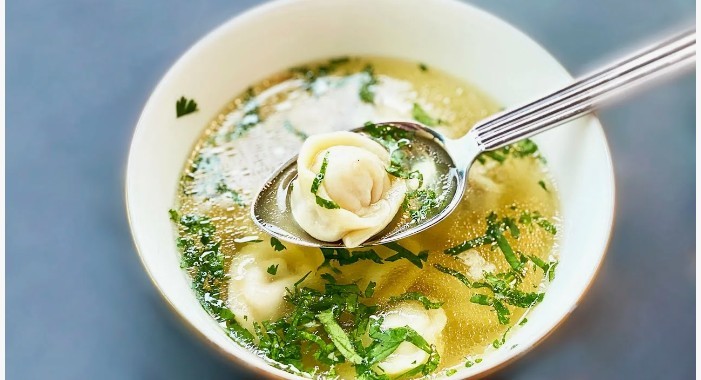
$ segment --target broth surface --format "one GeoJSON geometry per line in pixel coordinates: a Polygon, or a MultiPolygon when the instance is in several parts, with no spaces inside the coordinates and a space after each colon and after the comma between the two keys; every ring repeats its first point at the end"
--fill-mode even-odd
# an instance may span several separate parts
{"type": "MultiPolygon", "coordinates": [[[[461,137],[479,120],[499,110],[498,106],[479,90],[450,75],[414,62],[383,58],[351,58],[317,62],[275,75],[255,85],[232,101],[211,122],[194,148],[178,187],[178,201],[170,215],[178,229],[178,244],[183,254],[183,266],[192,276],[194,289],[206,309],[228,329],[234,339],[256,351],[257,338],[247,342],[236,335],[248,324],[262,321],[232,321],[228,308],[229,266],[241,250],[270,250],[275,241],[255,226],[250,217],[250,204],[256,192],[274,170],[297,152],[307,135],[356,128],[367,122],[414,120],[436,123],[434,127],[450,138],[461,137]],[[372,102],[368,102],[367,90],[372,92],[372,102]]],[[[504,304],[508,309],[508,323],[501,323],[494,307],[471,302],[475,294],[501,299],[487,289],[465,286],[459,279],[437,268],[449,268],[476,282],[480,281],[481,269],[492,269],[492,273],[518,273],[519,282],[514,287],[522,292],[544,292],[555,268],[557,256],[558,195],[535,144],[529,143],[481,155],[470,171],[468,188],[460,205],[447,219],[428,230],[399,243],[414,254],[427,250],[427,257],[417,260],[421,268],[409,260],[383,261],[362,260],[346,265],[332,261],[312,272],[302,285],[321,289],[324,285],[323,273],[331,274],[339,284],[355,283],[364,290],[371,280],[376,283],[374,294],[362,302],[379,305],[379,314],[394,305],[390,298],[409,292],[419,292],[432,300],[440,301],[447,317],[440,344],[440,364],[434,375],[456,366],[477,365],[480,357],[496,347],[509,350],[507,333],[524,321],[529,308],[504,304]],[[490,214],[506,228],[498,235],[503,237],[521,264],[517,272],[497,240],[456,254],[445,254],[446,250],[486,234],[490,214]],[[535,265],[539,258],[546,267],[535,265]]],[[[348,363],[336,365],[333,373],[308,355],[302,361],[309,368],[317,367],[315,376],[351,378],[355,373],[348,363]]],[[[301,253],[317,264],[324,262],[324,254],[318,249],[298,247],[282,242],[286,249],[301,253]]],[[[376,251],[384,260],[395,252],[380,246],[376,251]]],[[[282,317],[293,308],[286,303],[279,311],[282,317]]],[[[296,372],[294,368],[282,363],[281,368],[296,372]]]]}

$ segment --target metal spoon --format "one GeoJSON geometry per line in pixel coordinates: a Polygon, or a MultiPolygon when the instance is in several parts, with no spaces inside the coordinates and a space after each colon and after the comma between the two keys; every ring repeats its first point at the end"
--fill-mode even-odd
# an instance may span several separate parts
{"type": "MultiPolygon", "coordinates": [[[[429,145],[449,161],[447,166],[450,186],[448,197],[442,209],[430,217],[405,228],[386,229],[365,242],[363,246],[381,245],[405,238],[423,231],[444,219],[454,210],[461,200],[467,184],[467,173],[473,162],[480,153],[500,148],[537,134],[581,116],[593,110],[596,105],[637,85],[646,83],[655,78],[687,66],[695,61],[695,29],[652,46],[591,74],[561,89],[527,104],[501,112],[479,122],[463,137],[456,140],[448,139],[438,132],[417,123],[401,122],[380,123],[380,125],[412,131],[423,144],[429,145]]],[[[251,210],[253,219],[264,230],[277,238],[299,245],[314,247],[343,247],[342,242],[324,242],[315,239],[302,230],[294,221],[289,210],[288,189],[296,174],[296,155],[277,170],[266,182],[256,197],[251,210]]],[[[362,133],[365,128],[361,127],[352,131],[362,133]]]]}

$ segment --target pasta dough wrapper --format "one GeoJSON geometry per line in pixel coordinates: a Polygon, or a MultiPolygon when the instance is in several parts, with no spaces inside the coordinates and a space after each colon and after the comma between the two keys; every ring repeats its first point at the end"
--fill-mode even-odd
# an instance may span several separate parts
{"type": "Polygon", "coordinates": [[[383,146],[364,136],[351,132],[334,132],[309,137],[302,146],[297,163],[298,176],[293,185],[290,201],[292,213],[295,220],[304,230],[316,239],[329,242],[342,240],[345,246],[351,248],[356,247],[386,227],[397,213],[403,201],[407,190],[405,180],[391,176],[386,171],[390,161],[388,152],[383,146]],[[315,178],[320,171],[324,158],[328,159],[324,177],[315,195],[311,190],[315,178]],[[316,201],[316,195],[337,204],[339,208],[331,209],[318,205],[316,201]]]}

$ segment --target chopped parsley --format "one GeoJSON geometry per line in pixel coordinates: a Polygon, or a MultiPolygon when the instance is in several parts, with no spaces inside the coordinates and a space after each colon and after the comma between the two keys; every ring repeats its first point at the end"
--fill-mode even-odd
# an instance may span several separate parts
{"type": "Polygon", "coordinates": [[[484,164],[487,158],[491,159],[499,163],[504,163],[508,157],[521,158],[530,157],[539,161],[545,164],[545,159],[540,153],[537,144],[530,139],[525,139],[523,140],[499,149],[482,153],[476,158],[479,162],[484,164]]]}
{"type": "Polygon", "coordinates": [[[427,126],[432,127],[441,124],[441,120],[431,117],[418,103],[414,103],[412,110],[412,117],[417,121],[427,126]]]}
{"type": "Polygon", "coordinates": [[[434,211],[440,208],[443,203],[443,199],[437,195],[435,191],[430,189],[413,190],[406,193],[403,205],[404,209],[409,211],[409,215],[411,218],[412,223],[417,223],[428,218],[432,213],[434,211]]]}
{"type": "Polygon", "coordinates": [[[506,329],[506,330],[503,334],[501,338],[502,339],[496,339],[492,342],[492,346],[496,349],[500,348],[505,342],[506,340],[506,336],[509,332],[511,329],[511,327],[510,327],[506,329]]]}
{"type": "Polygon", "coordinates": [[[369,260],[379,264],[383,263],[382,259],[372,248],[364,251],[353,251],[343,248],[320,248],[325,260],[322,266],[330,265],[331,261],[336,261],[341,266],[355,263],[361,260],[369,260]]]}
{"type": "Polygon", "coordinates": [[[290,132],[302,140],[306,140],[308,137],[308,135],[302,131],[294,127],[292,123],[287,120],[283,123],[283,127],[290,132]]]}
{"type": "Polygon", "coordinates": [[[274,237],[271,237],[270,242],[271,247],[273,247],[275,251],[281,251],[286,249],[286,246],[281,243],[280,240],[274,237]]]}
{"type": "Polygon", "coordinates": [[[338,204],[331,200],[325,199],[317,194],[320,186],[325,176],[326,170],[328,163],[328,156],[329,152],[327,152],[322,161],[320,172],[316,176],[312,182],[311,191],[315,196],[317,205],[329,209],[339,209],[340,207],[338,204]]]}
{"type": "MultiPolygon", "coordinates": [[[[411,170],[409,162],[409,154],[408,150],[414,137],[414,132],[390,125],[368,122],[364,124],[363,132],[385,147],[390,152],[390,165],[385,169],[388,173],[396,177],[406,179],[416,179],[418,183],[417,189],[423,185],[423,175],[417,170],[411,170]]],[[[404,209],[408,211],[413,223],[417,223],[429,217],[431,213],[439,208],[445,200],[433,190],[429,189],[422,189],[408,192],[405,197],[403,204],[404,209]]]]}
{"type": "Polygon", "coordinates": [[[550,234],[554,235],[557,233],[557,229],[554,224],[544,217],[537,211],[532,212],[527,210],[523,211],[519,217],[519,223],[524,224],[522,225],[530,226],[534,223],[550,234]]]}
{"type": "Polygon", "coordinates": [[[192,287],[198,300],[205,310],[213,316],[225,329],[230,337],[243,346],[249,347],[254,344],[253,334],[236,322],[234,314],[231,310],[227,308],[220,289],[225,286],[228,276],[224,269],[224,255],[220,250],[221,241],[215,236],[216,228],[210,218],[189,214],[181,216],[176,210],[169,210],[170,218],[177,224],[180,234],[176,241],[178,248],[182,254],[181,259],[181,267],[185,269],[190,273],[192,280],[192,287]]]}
{"type": "Polygon", "coordinates": [[[427,261],[428,257],[428,250],[421,251],[417,254],[415,254],[398,243],[396,242],[392,242],[390,243],[384,244],[384,246],[396,252],[396,254],[385,259],[385,261],[392,262],[396,261],[400,259],[406,259],[419,268],[423,267],[422,263],[427,261]]]}
{"type": "Polygon", "coordinates": [[[375,86],[378,82],[377,78],[374,72],[374,67],[368,64],[362,71],[366,76],[360,88],[359,92],[359,96],[362,101],[370,104],[374,103],[375,95],[375,86]]]}
{"type": "Polygon", "coordinates": [[[351,61],[350,57],[343,56],[330,59],[325,63],[314,66],[301,66],[290,68],[290,73],[303,80],[304,84],[304,89],[310,92],[313,92],[314,86],[318,80],[333,73],[341,66],[351,61]]]}
{"type": "Polygon", "coordinates": [[[440,308],[443,304],[443,302],[433,301],[426,296],[421,293],[417,292],[405,292],[399,296],[395,296],[391,297],[389,301],[392,303],[395,303],[409,300],[418,301],[423,305],[426,310],[432,309],[436,309],[440,308]]]}
{"type": "Polygon", "coordinates": [[[428,71],[428,67],[427,65],[423,63],[419,63],[418,66],[419,70],[423,72],[424,72],[428,71]]]}
{"type": "Polygon", "coordinates": [[[517,257],[510,244],[503,233],[508,231],[513,238],[518,238],[520,234],[519,230],[513,219],[506,217],[499,219],[496,214],[492,212],[487,216],[487,228],[485,234],[476,238],[467,241],[445,250],[444,253],[450,255],[455,255],[473,248],[489,244],[495,243],[503,253],[506,260],[513,269],[517,271],[521,269],[523,264],[519,258],[517,257]]]}
{"type": "Polygon", "coordinates": [[[458,372],[457,371],[456,369],[452,368],[453,369],[449,369],[445,371],[446,376],[451,376],[458,372]]]}
{"type": "Polygon", "coordinates": [[[260,113],[260,108],[253,89],[249,88],[243,100],[242,110],[243,114],[240,120],[235,125],[233,130],[226,136],[229,141],[242,137],[251,129],[260,123],[262,120],[260,113]]]}
{"type": "Polygon", "coordinates": [[[355,351],[353,344],[348,336],[334,318],[333,310],[329,309],[321,312],[316,317],[325,329],[331,341],[339,352],[344,356],[346,360],[354,364],[360,364],[363,362],[363,358],[355,351]]]}
{"type": "Polygon", "coordinates": [[[272,275],[276,275],[278,268],[279,264],[274,264],[276,265],[270,265],[267,269],[267,273],[271,274],[272,275]]]}
{"type": "Polygon", "coordinates": [[[538,184],[541,188],[547,192],[549,192],[549,191],[544,180],[540,180],[539,179],[538,184]]]}
{"type": "Polygon", "coordinates": [[[546,262],[534,255],[527,256],[535,265],[543,270],[545,276],[549,282],[553,282],[555,275],[555,269],[558,264],[558,261],[552,261],[546,262]]]}
{"type": "MultiPolygon", "coordinates": [[[[506,238],[505,232],[508,232],[513,239],[518,239],[520,235],[520,231],[515,219],[508,217],[498,218],[496,214],[492,212],[487,217],[487,228],[484,235],[469,240],[445,250],[444,253],[450,255],[456,255],[465,251],[478,247],[491,244],[495,244],[503,254],[506,260],[514,271],[520,271],[525,263],[526,259],[521,254],[517,255],[506,238]]],[[[519,217],[518,222],[523,225],[529,226],[533,223],[536,223],[546,231],[554,235],[557,232],[555,226],[549,221],[537,212],[524,211],[519,217]]]]}
{"type": "Polygon", "coordinates": [[[481,305],[492,307],[496,313],[500,324],[508,324],[509,320],[510,312],[504,303],[521,308],[528,308],[542,301],[544,294],[535,292],[531,293],[520,291],[517,287],[520,283],[521,277],[513,271],[498,274],[484,273],[484,281],[474,282],[470,281],[465,275],[455,270],[434,264],[434,267],[438,270],[454,277],[466,286],[475,289],[482,288],[486,290],[491,291],[492,295],[477,293],[470,298],[470,302],[481,305]]]}
{"type": "Polygon", "coordinates": [[[228,195],[235,204],[239,206],[245,206],[245,202],[241,194],[234,190],[228,187],[226,183],[222,181],[218,184],[216,189],[217,193],[221,194],[228,195]]]}
{"type": "Polygon", "coordinates": [[[176,102],[176,117],[179,118],[188,114],[198,111],[198,106],[194,99],[187,99],[183,96],[178,100],[176,102]]]}
{"type": "Polygon", "coordinates": [[[367,298],[371,298],[374,293],[376,283],[370,280],[364,292],[364,296],[367,298]]]}

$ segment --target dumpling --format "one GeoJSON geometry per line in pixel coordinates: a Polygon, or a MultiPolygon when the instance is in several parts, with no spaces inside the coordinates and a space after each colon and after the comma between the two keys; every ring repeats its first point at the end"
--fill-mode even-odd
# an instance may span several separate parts
{"type": "Polygon", "coordinates": [[[313,253],[319,251],[305,251],[301,248],[288,245],[284,251],[276,252],[268,244],[262,243],[246,244],[241,251],[234,255],[229,271],[230,277],[228,289],[228,306],[235,315],[237,321],[243,326],[250,329],[254,321],[261,321],[278,318],[283,314],[285,302],[283,298],[286,293],[286,288],[292,289],[294,283],[311,271],[315,270],[323,261],[323,255],[313,253]],[[274,275],[267,271],[272,266],[276,268],[274,275]]]}
{"type": "Polygon", "coordinates": [[[329,242],[342,240],[345,246],[352,248],[356,247],[386,227],[398,211],[404,199],[406,191],[405,180],[388,175],[386,169],[389,164],[389,153],[384,147],[367,137],[351,132],[333,132],[309,137],[302,146],[297,163],[298,176],[293,185],[290,200],[291,208],[294,219],[304,230],[316,239],[329,242]],[[315,183],[315,178],[323,171],[323,179],[315,183]]]}
{"type": "MultiPolygon", "coordinates": [[[[381,326],[383,330],[407,326],[413,329],[429,343],[436,345],[440,354],[441,348],[440,342],[442,333],[447,321],[446,314],[442,308],[426,310],[422,305],[416,302],[404,302],[386,312],[381,315],[384,319],[381,326]]],[[[426,362],[430,355],[409,342],[402,342],[397,349],[384,360],[377,365],[376,371],[393,376],[401,374],[426,362]]]]}

